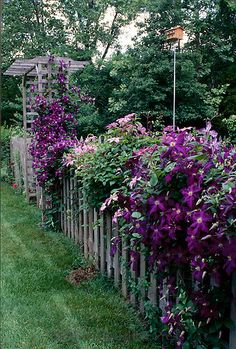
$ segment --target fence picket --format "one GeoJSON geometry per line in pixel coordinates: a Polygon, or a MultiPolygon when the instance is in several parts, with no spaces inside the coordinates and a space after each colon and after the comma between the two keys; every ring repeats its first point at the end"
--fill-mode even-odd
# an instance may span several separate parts
{"type": "Polygon", "coordinates": [[[83,195],[83,234],[84,252],[85,258],[88,258],[88,218],[86,206],[86,198],[84,192],[83,195]]]}
{"type": "Polygon", "coordinates": [[[235,302],[236,292],[236,272],[234,272],[232,278],[232,293],[233,297],[231,303],[231,318],[235,325],[230,331],[229,340],[229,349],[235,349],[236,341],[236,306],[235,302]]]}
{"type": "Polygon", "coordinates": [[[75,236],[74,235],[74,203],[74,183],[72,175],[69,180],[70,184],[70,218],[71,216],[70,223],[70,232],[69,236],[74,240],[75,236]]]}
{"type": "Polygon", "coordinates": [[[79,187],[78,194],[78,229],[79,241],[80,245],[83,245],[83,211],[82,207],[83,203],[83,198],[82,191],[79,187]]]}
{"type": "Polygon", "coordinates": [[[75,177],[73,178],[74,184],[74,217],[73,215],[74,221],[74,235],[75,243],[77,244],[79,242],[79,238],[78,229],[79,223],[78,216],[79,204],[78,187],[78,183],[76,178],[75,177]]]}
{"type": "Polygon", "coordinates": [[[128,251],[127,244],[126,240],[128,240],[124,237],[122,237],[122,269],[121,267],[122,273],[122,293],[125,298],[129,297],[128,296],[128,251]]]}
{"type": "Polygon", "coordinates": [[[94,216],[93,214],[94,220],[94,252],[94,256],[96,268],[99,268],[99,233],[98,228],[99,230],[97,223],[98,217],[98,213],[97,209],[94,209],[94,216]]]}
{"type": "Polygon", "coordinates": [[[110,214],[108,212],[106,215],[106,240],[107,244],[106,249],[106,255],[107,269],[107,273],[108,277],[112,277],[113,273],[113,266],[111,254],[111,247],[112,229],[112,219],[110,214]]]}
{"type": "Polygon", "coordinates": [[[101,220],[99,232],[100,238],[100,269],[102,273],[105,273],[106,263],[105,252],[106,254],[105,247],[105,220],[104,213],[101,213],[100,218],[101,220]]]}
{"type": "Polygon", "coordinates": [[[151,302],[153,306],[157,306],[157,280],[155,276],[155,272],[152,272],[150,275],[150,285],[148,291],[148,297],[151,302]]]}
{"type": "Polygon", "coordinates": [[[91,207],[88,212],[88,253],[90,257],[93,257],[94,253],[93,238],[93,210],[91,207]]]}
{"type": "MultiPolygon", "coordinates": [[[[140,278],[141,282],[145,282],[146,280],[146,274],[147,268],[145,255],[143,254],[141,254],[140,259],[140,278]]],[[[146,291],[145,287],[142,287],[141,291],[141,295],[139,303],[139,304],[140,311],[143,315],[145,310],[144,304],[147,297],[146,291]]]]}
{"type": "MultiPolygon", "coordinates": [[[[119,245],[113,259],[114,277],[114,283],[117,288],[119,287],[120,283],[120,254],[119,245]]],[[[113,235],[114,237],[118,236],[119,231],[118,226],[118,224],[115,224],[113,228],[113,235]]]]}
{"type": "Polygon", "coordinates": [[[67,221],[66,217],[67,203],[66,196],[67,198],[66,182],[65,176],[63,179],[63,187],[64,189],[63,196],[64,194],[63,199],[63,217],[64,223],[63,225],[65,236],[67,232],[67,221]]]}

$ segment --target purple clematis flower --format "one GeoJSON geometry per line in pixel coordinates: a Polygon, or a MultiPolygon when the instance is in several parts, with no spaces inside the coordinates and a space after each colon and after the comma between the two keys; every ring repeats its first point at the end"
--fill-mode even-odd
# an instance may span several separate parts
{"type": "Polygon", "coordinates": [[[225,261],[224,268],[225,270],[229,275],[236,270],[236,237],[232,237],[228,242],[224,248],[223,250],[223,254],[226,258],[226,263],[225,261]]]}
{"type": "Polygon", "coordinates": [[[133,271],[137,271],[138,269],[140,257],[140,253],[136,251],[132,250],[130,252],[130,263],[133,270],[133,271]]]}
{"type": "Polygon", "coordinates": [[[184,202],[191,208],[193,208],[194,204],[196,200],[199,196],[201,189],[198,185],[194,184],[193,184],[188,187],[181,190],[181,192],[183,196],[184,202]]]}
{"type": "Polygon", "coordinates": [[[192,270],[192,274],[195,280],[200,281],[202,281],[207,264],[203,258],[202,260],[200,256],[198,256],[191,262],[192,270]]]}
{"type": "Polygon", "coordinates": [[[161,196],[151,196],[147,201],[148,206],[149,210],[149,214],[152,215],[161,211],[165,211],[166,207],[165,206],[164,198],[161,196]]]}
{"type": "Polygon", "coordinates": [[[212,217],[204,211],[202,210],[203,211],[198,211],[194,212],[191,218],[193,223],[190,226],[188,230],[188,234],[189,233],[192,235],[196,235],[200,232],[208,232],[209,228],[208,223],[212,221],[212,217]]]}
{"type": "Polygon", "coordinates": [[[110,255],[113,256],[114,256],[117,251],[118,248],[120,243],[121,243],[121,237],[117,236],[117,237],[112,238],[111,243],[110,255]]]}

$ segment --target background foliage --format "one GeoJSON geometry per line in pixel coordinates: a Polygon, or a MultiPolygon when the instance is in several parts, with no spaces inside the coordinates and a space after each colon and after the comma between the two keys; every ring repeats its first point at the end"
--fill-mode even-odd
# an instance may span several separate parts
{"type": "MultiPolygon", "coordinates": [[[[119,116],[133,111],[146,114],[154,120],[163,118],[165,124],[169,124],[171,118],[173,67],[173,54],[164,43],[164,30],[177,25],[183,25],[189,39],[181,51],[177,53],[177,121],[179,126],[190,125],[202,126],[205,119],[211,119],[214,125],[223,135],[228,132],[221,120],[235,114],[235,58],[236,36],[235,32],[236,20],[236,7],[234,2],[229,0],[173,1],[161,0],[157,2],[134,0],[130,1],[96,0],[71,1],[59,0],[52,2],[47,1],[13,0],[4,4],[3,19],[4,23],[2,36],[3,46],[3,68],[7,68],[16,57],[23,56],[27,58],[50,53],[65,56],[70,56],[75,59],[87,59],[94,62],[83,71],[75,76],[75,81],[97,101],[94,109],[85,108],[81,110],[80,121],[80,131],[83,135],[92,131],[97,133],[102,132],[104,126],[119,116]],[[142,12],[148,14],[145,21],[139,24],[139,33],[133,47],[126,52],[122,52],[118,39],[123,26],[135,18],[142,12]],[[110,26],[104,25],[104,15],[107,8],[112,8],[112,13],[110,26]],[[103,49],[99,51],[98,47],[102,45],[103,49]],[[114,57],[109,58],[112,52],[114,57]]],[[[16,79],[7,77],[3,81],[3,117],[10,125],[13,120],[13,115],[19,108],[18,98],[20,94],[19,83],[16,79]]]]}

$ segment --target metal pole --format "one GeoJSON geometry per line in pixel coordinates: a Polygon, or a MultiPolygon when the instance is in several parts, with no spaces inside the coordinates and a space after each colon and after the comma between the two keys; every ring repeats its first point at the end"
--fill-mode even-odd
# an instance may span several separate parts
{"type": "Polygon", "coordinates": [[[174,48],[174,73],[173,90],[173,131],[175,131],[175,116],[176,100],[176,48],[174,48]]]}

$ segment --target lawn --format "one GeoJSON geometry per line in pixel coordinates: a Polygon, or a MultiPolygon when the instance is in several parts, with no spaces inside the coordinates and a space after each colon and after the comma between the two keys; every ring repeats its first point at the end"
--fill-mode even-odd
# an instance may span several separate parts
{"type": "Polygon", "coordinates": [[[72,269],[85,263],[78,247],[61,234],[52,232],[44,231],[40,228],[40,211],[32,205],[28,205],[20,195],[16,195],[11,187],[1,184],[1,212],[2,216],[1,259],[2,274],[1,279],[1,309],[2,313],[1,348],[6,349],[127,349],[153,349],[158,347],[152,342],[134,311],[112,287],[105,279],[100,276],[76,286],[72,285],[64,278],[72,269]]]}

